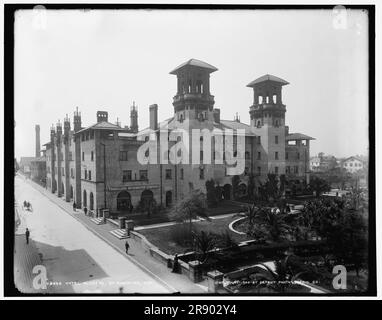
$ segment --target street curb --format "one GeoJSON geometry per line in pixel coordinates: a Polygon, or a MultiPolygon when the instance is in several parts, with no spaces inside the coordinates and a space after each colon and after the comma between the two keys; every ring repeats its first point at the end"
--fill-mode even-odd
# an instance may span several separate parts
{"type": "Polygon", "coordinates": [[[35,190],[39,192],[44,196],[50,201],[58,206],[72,217],[74,218],[90,231],[95,235],[97,236],[109,245],[124,257],[128,259],[138,267],[142,269],[144,271],[149,275],[153,277],[157,280],[165,287],[174,293],[180,292],[179,291],[167,283],[152,272],[145,266],[133,258],[129,256],[118,247],[103,236],[83,222],[83,221],[71,213],[67,211],[67,209],[61,205],[62,204],[57,203],[44,194],[41,190],[39,190],[34,186],[30,183],[29,183],[35,190]]]}

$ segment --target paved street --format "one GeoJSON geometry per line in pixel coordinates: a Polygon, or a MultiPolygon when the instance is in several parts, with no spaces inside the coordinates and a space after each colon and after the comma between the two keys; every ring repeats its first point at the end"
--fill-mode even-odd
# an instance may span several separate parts
{"type": "Polygon", "coordinates": [[[21,291],[34,291],[30,283],[33,276],[30,269],[37,264],[43,264],[47,270],[48,279],[52,284],[49,288],[49,292],[84,293],[88,292],[117,293],[121,290],[125,293],[166,293],[171,292],[163,283],[133,263],[94,234],[79,222],[43,195],[20,177],[15,177],[15,195],[21,222],[16,232],[15,263],[16,284],[21,291]],[[33,205],[33,212],[24,211],[21,204],[25,199],[33,205]],[[30,230],[31,240],[30,244],[26,246],[24,233],[27,226],[30,230]]]}

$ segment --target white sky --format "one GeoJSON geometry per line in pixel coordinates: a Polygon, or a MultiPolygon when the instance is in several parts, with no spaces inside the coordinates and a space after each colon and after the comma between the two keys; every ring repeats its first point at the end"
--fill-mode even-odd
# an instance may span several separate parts
{"type": "Polygon", "coordinates": [[[72,119],[76,105],[81,110],[83,127],[95,123],[97,110],[109,111],[109,122],[115,122],[118,116],[123,125],[129,125],[130,106],[134,100],[138,106],[140,128],[148,127],[149,105],[155,103],[159,104],[159,121],[173,116],[172,99],[176,91],[176,78],[168,72],[192,57],[216,66],[219,70],[211,75],[211,92],[215,97],[215,106],[221,109],[221,118],[232,120],[235,113],[239,113],[242,122],[249,123],[249,108],[253,98],[252,89],[245,87],[249,82],[267,73],[280,77],[291,83],[283,88],[283,101],[287,106],[286,120],[291,132],[300,132],[316,138],[311,145],[311,156],[321,151],[341,157],[366,153],[368,148],[368,58],[367,54],[368,36],[367,15],[359,11],[348,11],[345,30],[333,28],[333,11],[316,10],[312,11],[253,11],[174,11],[138,10],[79,11],[57,10],[42,14],[31,11],[19,11],[16,16],[15,35],[15,157],[35,155],[35,124],[41,124],[41,144],[48,142],[50,126],[68,115],[72,119]]]}

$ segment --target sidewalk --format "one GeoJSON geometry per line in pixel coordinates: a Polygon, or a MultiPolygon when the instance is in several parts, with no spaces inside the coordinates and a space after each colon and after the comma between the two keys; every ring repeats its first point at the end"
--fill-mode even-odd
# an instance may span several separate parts
{"type": "Polygon", "coordinates": [[[29,293],[41,293],[45,294],[54,292],[51,287],[47,287],[47,289],[35,289],[33,286],[33,279],[38,274],[33,274],[33,268],[37,265],[43,265],[36,247],[33,240],[33,235],[29,240],[29,244],[26,244],[25,230],[27,226],[23,217],[24,211],[18,206],[17,219],[19,223],[15,231],[14,254],[14,277],[15,287],[22,293],[28,294],[29,293]]]}
{"type": "Polygon", "coordinates": [[[207,293],[207,280],[197,284],[192,282],[183,275],[171,273],[171,269],[161,263],[150,256],[142,248],[134,239],[127,239],[130,245],[129,254],[126,256],[125,249],[125,240],[120,240],[111,234],[110,231],[118,228],[109,224],[97,225],[91,221],[89,217],[84,214],[82,210],[73,211],[72,203],[67,202],[63,199],[58,197],[42,187],[31,181],[26,180],[31,186],[40,192],[50,200],[84,225],[89,230],[99,237],[120,253],[149,274],[149,275],[160,282],[172,292],[189,293],[194,294],[207,293]]]}

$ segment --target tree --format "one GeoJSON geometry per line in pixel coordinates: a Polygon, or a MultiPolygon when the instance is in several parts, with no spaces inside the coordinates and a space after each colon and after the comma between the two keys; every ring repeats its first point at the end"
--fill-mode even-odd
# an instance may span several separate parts
{"type": "Polygon", "coordinates": [[[218,203],[217,196],[217,189],[216,191],[215,183],[213,179],[209,179],[211,180],[207,180],[205,184],[206,188],[207,204],[209,208],[214,207],[216,207],[218,203]]]}
{"type": "Polygon", "coordinates": [[[254,191],[256,186],[255,183],[255,178],[254,174],[251,173],[249,176],[248,183],[247,192],[248,190],[248,196],[249,200],[253,200],[254,196],[254,191]]]}
{"type": "Polygon", "coordinates": [[[353,265],[358,277],[359,275],[359,270],[366,264],[367,254],[367,226],[361,214],[356,211],[346,211],[341,217],[338,222],[333,228],[333,232],[328,234],[327,241],[335,256],[336,256],[340,263],[349,264],[353,265]]]}
{"type": "Polygon", "coordinates": [[[174,218],[179,221],[189,221],[189,229],[192,233],[192,220],[199,217],[204,218],[208,220],[209,219],[207,209],[207,204],[205,194],[198,190],[193,191],[186,197],[177,203],[170,215],[174,218]]]}
{"type": "Polygon", "coordinates": [[[317,199],[319,197],[323,192],[330,191],[330,186],[326,180],[318,177],[312,177],[312,178],[309,185],[313,191],[315,191],[317,199]]]}
{"type": "Polygon", "coordinates": [[[240,177],[238,175],[234,175],[232,178],[232,186],[233,198],[236,200],[238,196],[239,189],[240,177]]]}
{"type": "Polygon", "coordinates": [[[210,251],[214,249],[217,243],[217,236],[214,234],[210,232],[201,231],[200,233],[194,232],[193,231],[193,235],[194,247],[195,251],[199,256],[198,260],[203,264],[207,261],[210,251]]]}
{"type": "Polygon", "coordinates": [[[248,224],[247,235],[258,239],[268,238],[274,241],[279,241],[287,236],[292,228],[285,222],[285,215],[276,213],[272,208],[264,207],[259,208],[253,207],[247,212],[247,214],[253,222],[248,224]]]}
{"type": "Polygon", "coordinates": [[[261,184],[261,192],[264,199],[264,200],[273,202],[274,201],[278,201],[283,197],[285,188],[285,175],[280,175],[280,178],[279,176],[275,174],[269,173],[267,176],[267,181],[263,184],[261,184]]]}

